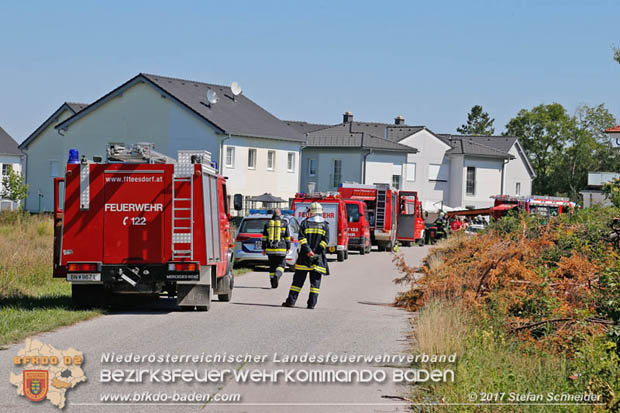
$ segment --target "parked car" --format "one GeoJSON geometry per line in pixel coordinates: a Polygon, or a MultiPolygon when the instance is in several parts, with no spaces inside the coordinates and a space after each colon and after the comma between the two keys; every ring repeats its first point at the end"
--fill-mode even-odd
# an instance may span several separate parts
{"type": "MultiPolygon", "coordinates": [[[[250,214],[242,219],[235,239],[234,254],[234,267],[244,266],[251,267],[263,265],[267,265],[267,256],[262,254],[262,235],[265,225],[270,219],[272,215],[268,210],[250,210],[250,214]]],[[[297,220],[293,215],[292,211],[284,210],[282,212],[283,220],[287,221],[290,235],[291,235],[291,247],[286,256],[286,264],[289,269],[293,269],[298,255],[299,245],[298,238],[299,224],[297,220]]]]}

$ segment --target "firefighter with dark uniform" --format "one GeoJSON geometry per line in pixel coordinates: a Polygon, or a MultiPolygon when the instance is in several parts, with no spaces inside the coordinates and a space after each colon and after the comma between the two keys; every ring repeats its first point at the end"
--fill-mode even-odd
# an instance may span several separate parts
{"type": "Polygon", "coordinates": [[[313,201],[308,210],[308,217],[300,225],[298,237],[300,245],[300,252],[295,267],[295,271],[291,288],[287,300],[281,305],[284,307],[293,307],[304,284],[307,275],[309,272],[310,284],[310,291],[307,306],[308,309],[314,309],[317,303],[320,287],[322,275],[329,275],[329,270],[325,253],[328,244],[329,234],[329,230],[327,222],[322,218],[322,205],[313,201]]]}
{"type": "Polygon", "coordinates": [[[288,227],[288,222],[282,218],[280,209],[276,208],[271,219],[267,223],[264,228],[262,239],[262,244],[263,254],[266,254],[268,258],[271,288],[277,288],[279,283],[280,278],[284,272],[286,264],[286,256],[291,244],[290,239],[290,235],[288,227]]]}

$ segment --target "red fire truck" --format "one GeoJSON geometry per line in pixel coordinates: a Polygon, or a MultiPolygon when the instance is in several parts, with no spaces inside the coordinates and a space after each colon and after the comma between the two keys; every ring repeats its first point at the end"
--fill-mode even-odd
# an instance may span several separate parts
{"type": "Polygon", "coordinates": [[[327,252],[337,254],[337,261],[343,261],[348,258],[348,249],[349,236],[347,222],[347,213],[346,206],[339,193],[312,193],[308,194],[302,193],[297,193],[292,205],[296,217],[299,223],[307,217],[307,210],[311,203],[316,202],[320,203],[323,208],[323,217],[328,224],[329,228],[329,238],[327,252]]]}
{"type": "Polygon", "coordinates": [[[365,202],[360,200],[346,199],[344,201],[347,208],[347,215],[349,239],[348,246],[348,250],[358,250],[362,256],[370,252],[372,247],[370,229],[369,218],[365,202]]]}
{"type": "Polygon", "coordinates": [[[338,190],[344,199],[356,199],[364,201],[366,203],[370,220],[371,239],[373,244],[378,246],[379,251],[391,250],[396,241],[398,205],[397,203],[398,191],[393,188],[388,184],[379,184],[369,185],[353,183],[344,183],[339,186],[338,190]]]}
{"type": "Polygon", "coordinates": [[[180,151],[178,160],[156,153],[151,144],[138,144],[131,147],[120,145],[109,145],[107,162],[92,162],[78,159],[77,151],[72,150],[65,177],[55,179],[55,214],[54,277],[61,277],[72,283],[72,299],[77,306],[105,305],[113,293],[138,293],[175,296],[181,308],[204,310],[210,309],[212,294],[217,294],[220,301],[230,301],[233,288],[231,237],[225,178],[216,174],[210,160],[210,153],[203,151],[180,151]],[[64,185],[64,196],[59,196],[64,185]]]}
{"type": "Polygon", "coordinates": [[[528,213],[538,215],[544,217],[553,217],[570,211],[576,207],[575,203],[564,197],[558,197],[538,195],[524,196],[500,195],[490,197],[494,200],[494,205],[489,208],[472,209],[452,211],[447,212],[448,217],[457,216],[468,216],[487,215],[495,219],[499,219],[506,215],[512,210],[522,210],[528,213]]]}
{"type": "Polygon", "coordinates": [[[415,242],[420,246],[424,246],[424,235],[425,225],[421,201],[418,199],[418,195],[416,191],[400,191],[398,195],[398,200],[399,210],[397,226],[397,238],[399,242],[409,246],[415,242]]]}

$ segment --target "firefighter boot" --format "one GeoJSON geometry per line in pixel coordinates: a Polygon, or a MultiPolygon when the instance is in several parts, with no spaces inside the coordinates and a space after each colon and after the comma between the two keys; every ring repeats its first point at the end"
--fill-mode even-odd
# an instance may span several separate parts
{"type": "Polygon", "coordinates": [[[279,278],[277,275],[277,273],[270,273],[270,279],[271,287],[274,289],[278,287],[279,283],[279,278]]]}

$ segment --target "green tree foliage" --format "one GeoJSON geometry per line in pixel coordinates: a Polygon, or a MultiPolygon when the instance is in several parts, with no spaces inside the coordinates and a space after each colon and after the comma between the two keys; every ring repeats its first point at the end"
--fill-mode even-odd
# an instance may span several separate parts
{"type": "Polygon", "coordinates": [[[14,171],[12,168],[8,170],[8,175],[5,175],[2,180],[2,187],[0,191],[0,197],[11,200],[16,201],[20,201],[26,198],[27,194],[28,185],[25,183],[23,175],[21,173],[14,171]]]}
{"type": "Polygon", "coordinates": [[[620,62],[620,48],[615,48],[614,46],[614,60],[616,60],[619,64],[620,62]]]}
{"type": "Polygon", "coordinates": [[[603,192],[608,199],[612,202],[615,207],[620,207],[620,178],[616,178],[611,181],[606,183],[603,187],[603,192]]]}
{"type": "Polygon", "coordinates": [[[474,105],[468,115],[467,123],[458,128],[457,127],[457,132],[463,135],[472,135],[489,136],[493,135],[495,130],[493,126],[494,119],[491,119],[488,113],[483,111],[482,105],[474,105]]]}
{"type": "Polygon", "coordinates": [[[568,114],[563,106],[557,102],[548,105],[542,104],[535,107],[530,110],[522,109],[506,126],[506,135],[517,136],[528,155],[537,175],[533,182],[533,192],[537,194],[551,194],[555,192],[554,184],[550,179],[554,171],[554,166],[561,162],[562,153],[568,138],[575,132],[575,121],[568,114]]]}
{"type": "Polygon", "coordinates": [[[529,156],[537,175],[533,185],[533,192],[537,194],[567,196],[576,201],[580,200],[579,192],[587,185],[587,175],[589,171],[614,171],[620,169],[620,158],[603,131],[616,124],[616,120],[602,104],[595,106],[582,105],[578,107],[574,116],[570,116],[561,104],[554,103],[549,105],[539,105],[530,110],[521,110],[517,116],[509,121],[506,127],[508,135],[517,136],[529,156]]]}

